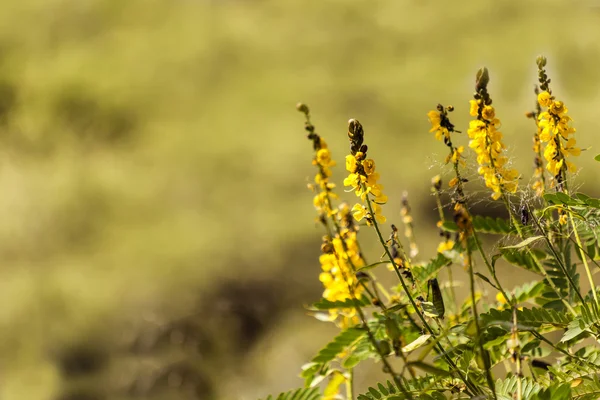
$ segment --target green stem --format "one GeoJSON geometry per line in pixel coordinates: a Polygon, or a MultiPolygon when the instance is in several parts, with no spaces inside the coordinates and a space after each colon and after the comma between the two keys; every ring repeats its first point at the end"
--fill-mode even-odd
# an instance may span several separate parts
{"type": "MultiPolygon", "coordinates": [[[[370,199],[369,199],[367,195],[366,200],[372,219],[373,226],[374,226],[378,237],[381,244],[384,248],[387,256],[391,263],[410,302],[423,325],[434,338],[436,337],[435,333],[431,327],[426,321],[411,294],[401,274],[398,266],[391,255],[378,226],[370,199]]],[[[439,343],[436,343],[436,346],[446,361],[459,375],[461,379],[469,389],[474,393],[471,394],[481,393],[480,389],[470,381],[468,377],[463,375],[461,371],[446,353],[439,343]]]]}
{"type": "MultiPolygon", "coordinates": [[[[489,387],[493,395],[494,399],[497,399],[494,382],[491,372],[491,365],[489,365],[489,360],[488,355],[483,346],[482,340],[481,328],[479,322],[479,317],[476,304],[475,281],[470,247],[465,243],[467,254],[468,268],[470,284],[472,311],[477,333],[476,341],[485,365],[486,379],[489,387]]],[[[466,243],[469,238],[465,238],[466,243]]]]}
{"type": "MultiPolygon", "coordinates": [[[[562,294],[533,253],[529,247],[526,247],[526,253],[530,256],[539,272],[543,276],[571,314],[577,316],[576,312],[568,301],[564,298],[562,294]]],[[[502,192],[502,197],[510,217],[512,223],[516,230],[518,235],[521,239],[525,238],[519,222],[514,215],[504,192],[502,192]]],[[[546,231],[545,233],[539,222],[528,208],[528,211],[532,217],[532,218],[542,233],[546,242],[551,246],[551,242],[546,231]]],[[[570,279],[560,258],[556,257],[557,262],[561,265],[564,274],[570,279]]]]}
{"type": "Polygon", "coordinates": [[[354,387],[353,389],[354,381],[354,370],[353,368],[349,370],[349,375],[347,380],[346,381],[346,396],[347,400],[353,400],[354,398],[354,387]]]}
{"type": "MultiPolygon", "coordinates": [[[[577,295],[582,303],[582,304],[586,302],[571,277],[568,273],[562,261],[560,256],[555,249],[552,243],[549,239],[544,229],[535,216],[532,215],[532,219],[536,224],[542,235],[548,247],[552,253],[554,257],[573,290],[577,295]]],[[[544,274],[548,281],[557,294],[573,315],[577,317],[577,314],[571,305],[563,297],[558,290],[544,270],[543,267],[539,266],[540,269],[544,274]]],[[[537,260],[536,261],[536,265],[538,265],[537,260]]]]}
{"type": "Polygon", "coordinates": [[[580,252],[581,258],[583,262],[587,277],[589,281],[591,288],[592,293],[597,307],[600,305],[598,299],[595,282],[594,283],[590,268],[588,264],[586,256],[582,249],[583,247],[574,219],[573,214],[569,213],[571,223],[577,244],[580,252]]]}

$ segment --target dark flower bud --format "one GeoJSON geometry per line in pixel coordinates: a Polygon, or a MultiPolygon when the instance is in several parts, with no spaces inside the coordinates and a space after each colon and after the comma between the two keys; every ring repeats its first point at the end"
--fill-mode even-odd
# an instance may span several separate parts
{"type": "Polygon", "coordinates": [[[309,114],[309,108],[306,104],[302,103],[298,103],[296,106],[297,111],[301,112],[305,114],[309,114]]]}
{"type": "Polygon", "coordinates": [[[547,63],[547,60],[545,56],[541,55],[536,58],[537,67],[541,69],[545,67],[547,63]]]}

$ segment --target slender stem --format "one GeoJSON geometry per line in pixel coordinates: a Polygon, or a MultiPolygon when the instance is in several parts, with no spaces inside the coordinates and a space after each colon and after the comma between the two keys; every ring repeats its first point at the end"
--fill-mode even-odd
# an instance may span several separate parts
{"type": "MultiPolygon", "coordinates": [[[[403,385],[399,378],[399,375],[396,373],[384,354],[371,330],[368,325],[367,320],[362,309],[355,293],[354,287],[348,282],[348,278],[344,276],[347,285],[356,310],[359,315],[359,317],[367,332],[367,334],[371,343],[376,350],[380,357],[384,366],[385,371],[390,374],[395,383],[402,392],[411,400],[414,398],[412,396],[403,385]]],[[[340,238],[344,252],[346,253],[347,260],[353,270],[356,274],[356,268],[348,254],[348,249],[345,241],[341,233],[341,229],[337,221],[336,221],[332,215],[331,219],[336,229],[337,233],[340,238]]],[[[326,197],[328,208],[331,209],[331,199],[327,193],[326,197]]],[[[367,287],[363,284],[369,294],[370,292],[367,287]]],[[[383,304],[379,298],[379,304],[383,304]]]]}
{"type": "MultiPolygon", "coordinates": [[[[477,335],[476,340],[479,350],[484,361],[485,367],[486,379],[489,387],[493,395],[494,399],[497,399],[494,382],[491,372],[491,367],[489,363],[488,355],[483,346],[481,328],[479,322],[479,317],[477,309],[475,289],[475,282],[471,252],[470,246],[466,242],[465,244],[467,255],[468,270],[469,274],[472,309],[477,335]]],[[[468,242],[468,237],[466,237],[464,241],[468,242]]]]}
{"type": "Polygon", "coordinates": [[[523,379],[522,364],[520,346],[518,331],[517,309],[514,305],[512,309],[513,317],[513,325],[511,331],[511,338],[513,341],[515,355],[514,353],[512,357],[515,357],[516,368],[517,382],[517,400],[522,400],[522,377],[523,379]]]}
{"type": "MultiPolygon", "coordinates": [[[[436,337],[435,333],[431,327],[426,321],[411,294],[401,274],[398,266],[394,260],[382,235],[374,216],[373,208],[371,204],[371,201],[367,195],[366,200],[369,210],[373,218],[372,222],[380,242],[384,248],[388,258],[390,261],[400,281],[402,287],[415,311],[423,325],[432,336],[436,337]]],[[[471,382],[467,376],[464,376],[460,370],[452,360],[446,353],[438,342],[436,346],[448,364],[456,371],[457,371],[461,379],[469,389],[475,393],[480,393],[481,391],[478,387],[471,382]]]]}
{"type": "Polygon", "coordinates": [[[347,380],[346,381],[346,399],[349,400],[353,400],[354,398],[354,368],[349,369],[349,375],[347,380]]]}
{"type": "MultiPolygon", "coordinates": [[[[546,280],[550,286],[560,299],[572,315],[577,316],[576,312],[568,301],[564,297],[558,288],[547,273],[543,267],[539,262],[529,247],[527,247],[526,251],[540,273],[546,280]]],[[[502,196],[506,207],[509,213],[512,222],[520,238],[524,239],[524,235],[519,222],[513,214],[505,194],[503,192],[502,196]]],[[[552,245],[547,233],[543,229],[536,217],[528,210],[534,222],[543,235],[546,242],[551,247],[552,245]]],[[[557,262],[562,266],[563,273],[568,276],[566,269],[562,264],[560,259],[556,257],[557,262]]]]}
{"type": "MultiPolygon", "coordinates": [[[[452,275],[451,263],[447,268],[448,276],[448,280],[450,287],[450,291],[452,303],[452,307],[455,312],[456,310],[456,295],[454,286],[453,273],[452,275]]],[[[445,223],[445,218],[441,201],[440,192],[436,189],[434,189],[435,197],[436,201],[436,205],[439,215],[441,224],[445,223]]]]}
{"type": "Polygon", "coordinates": [[[587,277],[589,281],[591,288],[592,293],[597,307],[600,305],[598,299],[596,288],[596,286],[593,280],[590,268],[587,261],[587,258],[583,250],[583,246],[575,223],[574,218],[572,213],[570,213],[570,219],[573,230],[575,237],[585,269],[587,277]]]}
{"type": "MultiPolygon", "coordinates": [[[[541,232],[543,237],[547,244],[562,272],[564,274],[573,290],[577,295],[582,303],[582,305],[585,301],[572,278],[569,274],[553,244],[548,238],[546,233],[541,225],[535,216],[531,219],[535,222],[538,228],[541,232]]],[[[563,297],[560,293],[557,288],[555,290],[564,303],[574,316],[578,315],[570,305],[563,297]]],[[[540,265],[540,269],[543,270],[543,269],[540,265]]],[[[547,280],[550,282],[550,279],[547,280]]],[[[556,287],[555,285],[552,286],[556,287]]]]}
{"type": "MultiPolygon", "coordinates": [[[[499,281],[495,272],[495,268],[491,264],[491,263],[488,259],[487,255],[484,250],[482,245],[476,232],[473,230],[473,237],[475,241],[476,246],[482,258],[496,285],[500,290],[505,299],[512,305],[513,300],[512,296],[508,296],[508,295],[499,281]]],[[[468,210],[465,206],[465,208],[468,213],[468,210]]]]}

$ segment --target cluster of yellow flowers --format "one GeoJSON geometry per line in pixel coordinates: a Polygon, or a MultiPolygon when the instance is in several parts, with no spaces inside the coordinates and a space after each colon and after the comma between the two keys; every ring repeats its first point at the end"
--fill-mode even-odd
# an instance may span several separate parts
{"type": "MultiPolygon", "coordinates": [[[[359,283],[354,271],[359,268],[365,265],[364,259],[362,258],[358,244],[356,231],[351,229],[344,229],[342,232],[343,237],[337,235],[332,239],[325,235],[322,247],[323,254],[319,257],[322,271],[319,277],[325,289],[322,296],[325,299],[331,301],[344,301],[350,299],[360,299],[364,289],[359,283]]],[[[341,326],[349,326],[359,322],[354,308],[346,309],[333,309],[329,310],[331,320],[335,320],[342,315],[341,326]]]]}
{"type": "Polygon", "coordinates": [[[361,198],[362,203],[358,203],[353,206],[352,210],[354,218],[358,221],[365,219],[370,226],[375,219],[378,223],[383,223],[387,220],[381,213],[381,209],[380,204],[385,204],[387,201],[387,196],[382,193],[383,186],[378,183],[380,177],[379,173],[375,171],[375,161],[366,157],[367,147],[364,143],[364,134],[362,126],[357,120],[351,119],[349,122],[349,130],[348,134],[351,144],[351,154],[346,156],[346,168],[349,174],[344,180],[344,185],[352,188],[357,196],[361,198]],[[367,197],[370,196],[372,212],[365,204],[367,197]]]}
{"type": "Polygon", "coordinates": [[[532,189],[535,190],[536,194],[538,197],[543,195],[545,190],[544,177],[543,162],[540,156],[541,152],[541,142],[539,136],[539,132],[540,128],[538,123],[538,132],[535,134],[534,139],[533,150],[535,154],[535,168],[533,178],[533,182],[531,186],[532,189]]]}
{"type": "Polygon", "coordinates": [[[315,182],[319,187],[320,189],[313,199],[313,203],[315,207],[320,214],[326,216],[332,213],[330,202],[331,199],[336,199],[337,195],[332,191],[336,184],[329,182],[332,173],[330,168],[336,165],[335,161],[332,160],[331,153],[324,139],[315,133],[313,133],[314,138],[312,138],[316,153],[312,163],[319,168],[315,178],[315,182]]]}
{"type": "Polygon", "coordinates": [[[546,167],[553,177],[552,185],[556,182],[561,183],[564,178],[563,173],[567,171],[574,172],[577,168],[571,163],[565,159],[570,156],[580,156],[581,150],[576,146],[576,140],[571,137],[575,132],[574,128],[570,126],[571,117],[567,115],[568,110],[562,101],[555,100],[553,96],[546,90],[538,94],[538,103],[547,110],[540,113],[538,126],[540,142],[547,144],[544,150],[544,157],[547,162],[546,167]],[[565,141],[564,144],[561,139],[565,141]]]}
{"type": "Polygon", "coordinates": [[[494,108],[490,105],[486,105],[484,99],[481,98],[470,101],[470,115],[478,118],[471,121],[467,132],[470,139],[469,146],[477,153],[477,163],[479,164],[478,173],[483,176],[486,186],[493,191],[492,198],[495,200],[501,197],[503,192],[515,193],[518,185],[517,182],[519,175],[515,169],[507,168],[508,158],[502,154],[505,147],[502,141],[503,135],[498,129],[500,122],[496,117],[494,108]]]}
{"type": "MultiPolygon", "coordinates": [[[[332,160],[331,153],[324,139],[315,132],[315,128],[310,122],[310,114],[307,106],[301,103],[296,107],[306,115],[305,129],[309,132],[307,138],[312,141],[315,154],[312,163],[318,170],[315,179],[315,184],[308,185],[317,193],[313,199],[313,203],[320,215],[320,220],[324,225],[329,226],[328,220],[333,221],[336,227],[336,233],[333,238],[329,235],[324,236],[321,251],[320,262],[322,271],[319,277],[324,286],[323,298],[330,301],[344,301],[350,299],[360,299],[364,289],[359,283],[355,271],[366,263],[361,255],[356,236],[358,228],[354,225],[349,207],[345,203],[333,210],[331,200],[339,198],[333,191],[335,185],[328,180],[332,175],[331,168],[337,164],[332,160]]],[[[341,315],[340,324],[345,327],[358,323],[359,319],[354,308],[341,309],[337,308],[329,311],[331,321],[337,320],[341,315]]]]}

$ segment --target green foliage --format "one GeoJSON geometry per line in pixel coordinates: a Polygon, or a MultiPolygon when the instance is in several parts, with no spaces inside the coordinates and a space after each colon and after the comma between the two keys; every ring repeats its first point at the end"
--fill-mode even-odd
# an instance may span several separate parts
{"type": "Polygon", "coordinates": [[[432,179],[432,192],[436,199],[441,240],[436,256],[425,262],[418,254],[407,195],[402,200],[403,239],[394,224],[388,237],[384,232],[380,205],[388,201],[379,184],[374,161],[368,158],[364,127],[354,118],[348,122],[350,153],[346,158],[347,177],[343,184],[351,187],[360,200],[351,208],[345,205],[333,210],[329,169],[333,166],[329,149],[312,124],[308,106],[301,104],[297,107],[305,116],[305,126],[315,152],[314,163],[318,168],[315,206],[328,234],[323,240],[321,261],[324,298],[313,306],[318,310],[328,310],[332,320],[346,328],[305,366],[302,375],[308,387],[313,387],[327,377],[331,377],[324,393],[326,399],[339,394],[342,381],[347,382],[346,399],[357,397],[352,391],[355,367],[370,357],[380,364],[391,380],[371,386],[358,396],[359,400],[445,399],[537,400],[591,398],[598,393],[597,375],[600,371],[600,349],[584,345],[587,338],[600,339],[600,302],[590,266],[599,252],[600,201],[582,193],[573,194],[567,190],[569,167],[564,155],[580,153],[570,138],[564,145],[562,140],[574,134],[565,106],[550,92],[545,57],[537,58],[541,92],[537,91],[537,112],[527,114],[537,121],[536,148],[545,149],[536,155],[535,194],[523,196],[519,212],[514,209],[512,195],[517,193],[519,172],[494,165],[505,146],[496,130],[498,123],[487,86],[491,76],[486,68],[478,70],[470,114],[475,117],[469,126],[470,147],[477,153],[478,170],[494,199],[503,201],[510,220],[471,215],[470,197],[465,193],[467,180],[462,175],[462,149],[453,144],[455,129],[449,118],[455,107],[439,105],[428,114],[436,137],[449,149],[448,163],[452,162],[454,177],[450,182],[452,219],[446,219],[440,178],[432,179]],[[372,228],[385,252],[378,262],[369,265],[358,242],[358,231],[351,219],[366,220],[366,229],[372,228]],[[530,283],[505,285],[498,277],[500,259],[537,275],[536,280],[530,283]],[[387,290],[374,275],[374,266],[387,262],[393,265],[398,284],[387,290]],[[454,266],[462,266],[467,273],[469,290],[464,301],[459,300],[452,271],[454,266]],[[495,255],[487,248],[483,235],[503,235],[494,243],[495,255]],[[580,268],[592,287],[589,293],[582,293],[580,268]],[[359,293],[371,301],[334,301],[339,298],[355,298],[359,293]],[[505,380],[494,378],[502,364],[508,369],[505,380]],[[545,164],[554,175],[546,179],[541,170],[545,164]],[[486,289],[498,292],[493,297],[479,289],[481,281],[486,289]],[[444,286],[443,278],[447,275],[449,283],[444,286]],[[550,356],[554,363],[543,361],[550,356]],[[356,265],[368,265],[357,270],[356,265]]]}
{"type": "Polygon", "coordinates": [[[277,397],[269,396],[263,400],[317,400],[322,398],[317,387],[313,388],[302,388],[294,390],[289,391],[284,393],[280,393],[277,397]]]}
{"type": "Polygon", "coordinates": [[[349,347],[357,344],[357,352],[352,354],[351,362],[347,360],[348,365],[352,366],[361,361],[363,355],[368,356],[370,354],[367,348],[365,348],[365,343],[360,341],[367,333],[367,329],[357,328],[349,328],[343,331],[328,344],[312,359],[310,363],[304,365],[301,377],[304,378],[307,387],[311,387],[317,384],[327,375],[330,362],[336,359],[338,355],[349,347]]]}

